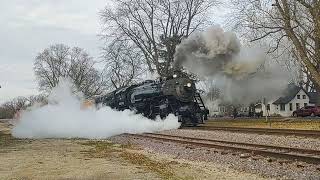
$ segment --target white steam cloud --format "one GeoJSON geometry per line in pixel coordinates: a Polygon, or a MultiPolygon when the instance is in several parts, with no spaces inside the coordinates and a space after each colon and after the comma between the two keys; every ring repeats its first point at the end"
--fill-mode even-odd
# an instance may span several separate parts
{"type": "Polygon", "coordinates": [[[14,137],[23,138],[83,138],[96,139],[105,138],[124,133],[137,133],[152,132],[179,128],[180,124],[174,115],[169,115],[164,121],[159,118],[152,120],[146,118],[141,115],[128,110],[122,111],[118,111],[114,110],[109,107],[104,107],[97,109],[93,107],[86,109],[80,109],[81,101],[71,93],[71,83],[60,80],[59,85],[54,89],[49,97],[49,104],[45,106],[28,111],[23,112],[22,116],[18,123],[13,128],[12,133],[14,137]]]}
{"type": "Polygon", "coordinates": [[[221,90],[223,96],[223,100],[234,103],[246,104],[259,100],[263,97],[270,99],[279,95],[288,84],[289,76],[278,64],[270,64],[265,53],[261,49],[256,47],[252,48],[241,46],[240,42],[235,34],[231,32],[226,32],[221,28],[217,26],[214,26],[201,33],[196,33],[183,40],[180,45],[176,48],[175,59],[175,67],[183,67],[189,71],[196,74],[202,79],[207,80],[214,81],[216,86],[221,90]]]}

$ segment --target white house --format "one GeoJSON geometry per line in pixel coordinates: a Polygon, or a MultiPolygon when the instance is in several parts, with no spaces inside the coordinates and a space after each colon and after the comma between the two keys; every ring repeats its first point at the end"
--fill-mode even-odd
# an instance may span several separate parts
{"type": "Polygon", "coordinates": [[[264,116],[266,115],[270,116],[275,115],[285,116],[284,117],[292,116],[293,112],[294,111],[302,107],[315,105],[319,96],[315,93],[309,93],[306,91],[301,87],[291,84],[290,84],[286,90],[283,96],[276,99],[270,100],[266,102],[266,105],[262,103],[261,106],[260,106],[264,116]]]}
{"type": "MultiPolygon", "coordinates": [[[[298,109],[303,107],[308,106],[320,105],[320,97],[319,93],[313,92],[308,92],[301,87],[293,84],[289,84],[285,91],[284,90],[283,96],[272,99],[270,99],[265,102],[262,100],[254,105],[255,116],[260,116],[261,111],[263,116],[276,116],[281,115],[279,116],[287,117],[292,116],[293,112],[298,109]]],[[[233,105],[229,104],[221,103],[211,113],[216,116],[219,115],[224,116],[228,115],[232,115],[233,109],[233,105]]],[[[238,115],[250,116],[250,107],[246,106],[242,106],[238,105],[237,107],[238,115]]]]}

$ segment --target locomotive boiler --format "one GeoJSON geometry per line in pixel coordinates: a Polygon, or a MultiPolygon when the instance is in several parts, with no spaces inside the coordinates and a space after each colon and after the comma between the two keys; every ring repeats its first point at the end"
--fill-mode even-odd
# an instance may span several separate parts
{"type": "Polygon", "coordinates": [[[102,104],[118,110],[122,110],[129,109],[142,114],[147,118],[154,119],[159,116],[163,119],[169,114],[173,114],[178,117],[178,121],[181,122],[182,126],[195,126],[205,121],[210,111],[205,106],[201,98],[200,94],[197,90],[194,81],[187,77],[177,74],[173,74],[173,75],[164,79],[152,80],[147,80],[138,84],[136,84],[118,89],[108,94],[95,98],[96,104],[102,104]]]}

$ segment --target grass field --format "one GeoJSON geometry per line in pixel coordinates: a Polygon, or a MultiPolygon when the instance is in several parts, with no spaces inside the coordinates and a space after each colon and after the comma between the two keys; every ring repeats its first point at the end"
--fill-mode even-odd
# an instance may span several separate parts
{"type": "Polygon", "coordinates": [[[234,119],[224,119],[214,118],[216,119],[211,119],[206,122],[205,126],[212,126],[233,127],[237,127],[258,128],[272,128],[289,129],[293,129],[314,130],[320,130],[320,119],[312,118],[314,119],[308,118],[276,118],[272,118],[268,119],[268,123],[264,118],[254,119],[240,119],[242,118],[234,119]]]}

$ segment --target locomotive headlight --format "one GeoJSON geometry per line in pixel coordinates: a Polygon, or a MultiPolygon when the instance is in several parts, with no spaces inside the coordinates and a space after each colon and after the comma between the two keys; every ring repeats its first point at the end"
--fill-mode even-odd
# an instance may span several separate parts
{"type": "Polygon", "coordinates": [[[193,85],[191,83],[186,83],[188,84],[185,86],[190,87],[193,85]]]}
{"type": "Polygon", "coordinates": [[[174,73],[173,78],[177,78],[177,74],[175,74],[174,73]]]}

